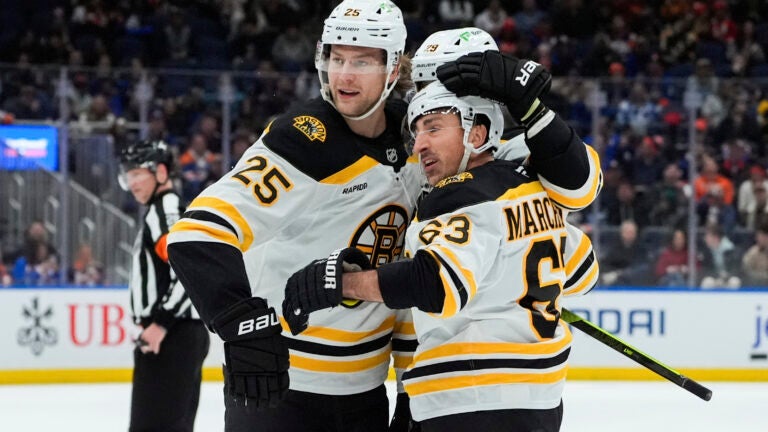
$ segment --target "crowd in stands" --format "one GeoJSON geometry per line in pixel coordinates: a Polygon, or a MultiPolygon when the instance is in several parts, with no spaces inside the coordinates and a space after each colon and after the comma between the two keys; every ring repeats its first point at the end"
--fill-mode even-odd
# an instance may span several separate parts
{"type": "MultiPolygon", "coordinates": [[[[602,156],[605,186],[599,200],[578,222],[587,230],[603,229],[599,250],[604,285],[649,285],[682,286],[688,282],[687,229],[690,208],[696,213],[698,286],[746,286],[768,283],[768,67],[768,2],[744,0],[430,0],[426,1],[396,1],[405,14],[410,53],[432,32],[460,26],[477,26],[493,34],[502,52],[539,61],[552,71],[556,81],[545,102],[561,113],[602,156]],[[689,178],[692,161],[687,157],[689,108],[684,100],[695,95],[695,175],[689,178]],[[595,119],[583,82],[595,78],[607,101],[595,119]]],[[[236,161],[273,116],[294,103],[319,94],[313,58],[321,21],[336,2],[301,0],[37,0],[0,11],[0,108],[18,119],[45,120],[61,116],[57,85],[60,65],[68,66],[67,106],[71,120],[88,133],[111,133],[118,144],[128,137],[120,125],[140,119],[141,97],[149,93],[148,137],[167,140],[177,150],[183,197],[188,201],[223,173],[221,85],[226,84],[218,71],[227,70],[232,78],[230,160],[236,161]]],[[[6,255],[4,278],[17,271],[6,255]]],[[[40,261],[27,253],[28,262],[40,261]]]]}

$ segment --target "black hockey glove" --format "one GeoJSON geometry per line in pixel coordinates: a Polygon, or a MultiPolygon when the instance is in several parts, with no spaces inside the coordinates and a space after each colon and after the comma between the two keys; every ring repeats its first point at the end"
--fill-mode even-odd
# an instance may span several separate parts
{"type": "Polygon", "coordinates": [[[411,412],[409,406],[409,397],[407,393],[398,393],[397,396],[396,403],[393,416],[388,429],[389,432],[420,432],[421,428],[419,423],[414,421],[411,416],[411,412]]]}
{"type": "Polygon", "coordinates": [[[473,95],[495,100],[505,104],[513,118],[519,121],[526,115],[536,99],[549,91],[551,84],[551,74],[541,65],[531,60],[517,58],[503,54],[498,51],[489,50],[481,53],[477,52],[466,54],[454,61],[448,62],[438,67],[436,71],[437,77],[445,86],[449,90],[460,96],[473,95]]]}
{"type": "Polygon", "coordinates": [[[371,269],[372,267],[366,254],[355,248],[344,248],[332,252],[328,258],[316,260],[295,273],[288,279],[285,289],[285,296],[282,307],[284,316],[293,335],[297,335],[307,328],[308,324],[309,313],[339,305],[342,301],[342,276],[344,271],[357,271],[371,269]]]}
{"type": "Polygon", "coordinates": [[[275,407],[287,392],[289,384],[288,370],[289,366],[288,348],[281,333],[282,328],[273,307],[268,308],[265,300],[254,296],[239,302],[215,317],[212,321],[212,328],[224,342],[225,365],[223,369],[225,376],[226,402],[244,406],[252,406],[256,408],[275,407]]]}

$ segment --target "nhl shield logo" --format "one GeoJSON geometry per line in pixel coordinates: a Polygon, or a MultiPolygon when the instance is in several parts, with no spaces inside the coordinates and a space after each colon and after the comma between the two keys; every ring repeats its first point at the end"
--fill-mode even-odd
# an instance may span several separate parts
{"type": "Polygon", "coordinates": [[[397,162],[398,158],[397,152],[395,148],[390,148],[386,150],[386,154],[387,160],[391,163],[393,163],[397,162]]]}

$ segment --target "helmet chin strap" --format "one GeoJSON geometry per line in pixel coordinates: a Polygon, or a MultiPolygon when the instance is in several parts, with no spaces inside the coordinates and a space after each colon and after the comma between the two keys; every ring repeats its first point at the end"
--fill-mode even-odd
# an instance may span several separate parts
{"type": "Polygon", "coordinates": [[[456,174],[459,174],[466,171],[469,158],[472,153],[474,153],[474,147],[469,141],[469,136],[471,129],[466,129],[465,127],[463,141],[464,151],[458,170],[456,174]]]}

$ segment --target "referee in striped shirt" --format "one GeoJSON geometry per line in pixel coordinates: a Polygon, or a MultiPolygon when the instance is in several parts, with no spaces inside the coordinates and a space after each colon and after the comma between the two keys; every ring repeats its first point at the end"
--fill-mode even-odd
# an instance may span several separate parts
{"type": "Polygon", "coordinates": [[[142,330],[136,341],[129,431],[192,431],[198,405],[203,362],[208,352],[210,341],[208,332],[191,303],[188,296],[169,265],[166,244],[169,227],[178,220],[183,211],[179,195],[174,191],[172,182],[173,156],[167,144],[161,141],[141,141],[128,146],[121,152],[119,180],[122,188],[130,192],[137,201],[147,207],[133,250],[133,260],[129,286],[131,311],[134,321],[142,330]]]}

